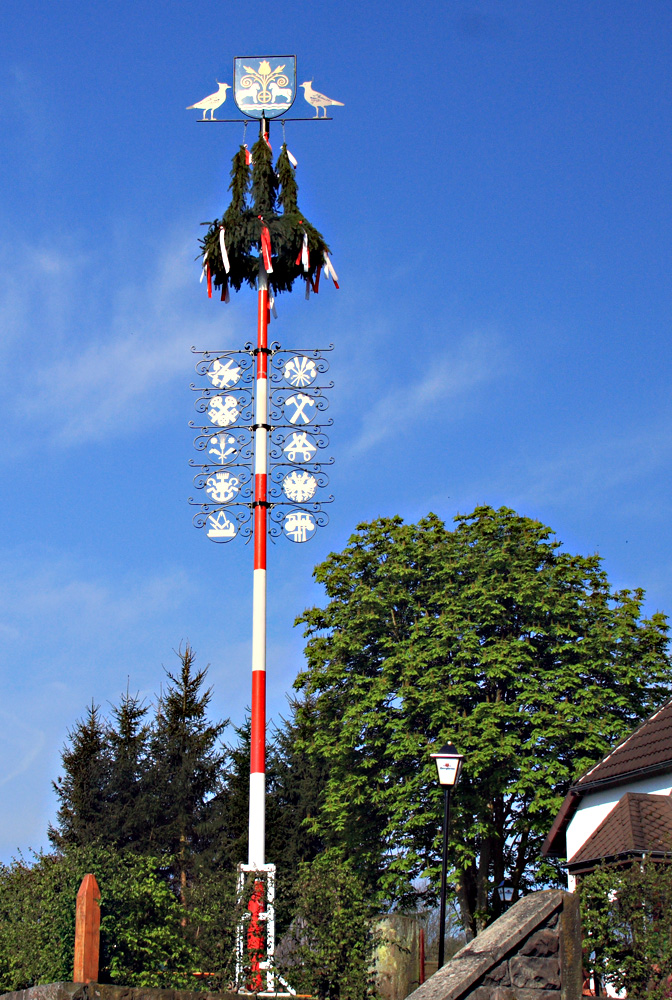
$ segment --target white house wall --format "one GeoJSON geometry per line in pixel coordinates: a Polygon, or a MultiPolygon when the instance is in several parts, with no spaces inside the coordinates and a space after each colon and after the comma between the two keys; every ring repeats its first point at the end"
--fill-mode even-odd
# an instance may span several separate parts
{"type": "MultiPolygon", "coordinates": [[[[615,787],[599,790],[585,795],[567,828],[566,836],[567,846],[567,860],[571,859],[624,795],[629,792],[652,794],[669,794],[672,790],[672,774],[666,773],[615,787]]],[[[575,879],[569,874],[569,888],[572,892],[575,887],[575,879]]]]}

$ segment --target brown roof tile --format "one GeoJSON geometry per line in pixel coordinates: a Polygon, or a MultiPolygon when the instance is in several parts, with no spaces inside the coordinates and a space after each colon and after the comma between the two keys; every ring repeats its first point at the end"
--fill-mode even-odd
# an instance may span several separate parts
{"type": "Polygon", "coordinates": [[[672,798],[667,795],[636,793],[626,793],[571,859],[567,862],[569,870],[575,870],[604,859],[647,852],[662,853],[672,853],[672,798]]]}
{"type": "Polygon", "coordinates": [[[672,701],[670,701],[642,724],[628,737],[622,741],[601,761],[593,767],[576,782],[574,788],[581,790],[585,786],[595,783],[610,784],[641,770],[663,768],[669,764],[672,771],[672,701]]]}

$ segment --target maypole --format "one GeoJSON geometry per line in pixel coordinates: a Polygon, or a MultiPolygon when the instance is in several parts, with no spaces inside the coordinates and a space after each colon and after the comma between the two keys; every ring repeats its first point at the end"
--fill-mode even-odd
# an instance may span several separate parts
{"type": "Polygon", "coordinates": [[[266,608],[267,586],[266,574],[268,497],[267,492],[268,458],[268,282],[266,270],[260,260],[259,272],[254,439],[254,542],[252,658],[251,731],[249,808],[248,864],[262,866],[265,862],[265,744],[266,722],[266,608]]]}
{"type": "MultiPolygon", "coordinates": [[[[298,209],[295,171],[297,163],[284,142],[274,169],[268,119],[281,117],[284,139],[285,121],[318,120],[320,109],[337,103],[302,83],[305,99],[317,111],[314,119],[285,118],[296,96],[296,59],[289,57],[237,57],[234,61],[234,99],[244,119],[214,119],[214,110],[225,102],[228,84],[192,107],[203,110],[203,121],[243,121],[246,129],[249,119],[260,120],[260,133],[251,153],[244,142],[232,160],[231,202],[223,217],[211,223],[201,243],[202,267],[209,298],[217,287],[224,302],[246,282],[257,290],[257,338],[239,351],[202,351],[195,370],[211,384],[191,387],[200,394],[195,407],[209,422],[197,425],[196,449],[208,453],[204,463],[193,462],[195,486],[208,494],[208,502],[189,500],[200,508],[193,521],[213,542],[227,542],[240,535],[253,542],[252,675],[248,861],[239,865],[239,901],[247,912],[238,929],[236,979],[239,990],[277,995],[273,965],[275,866],[266,862],[265,851],[266,662],[267,538],[283,535],[294,542],[306,542],[328,518],[322,506],[334,498],[323,493],[329,482],[324,468],[334,461],[320,455],[328,445],[325,390],[334,383],[320,383],[329,366],[322,349],[288,349],[268,340],[268,328],[276,294],[290,290],[298,278],[304,281],[306,298],[318,292],[321,272],[339,287],[325,240],[298,209]]],[[[289,994],[295,991],[280,979],[289,994]]]]}

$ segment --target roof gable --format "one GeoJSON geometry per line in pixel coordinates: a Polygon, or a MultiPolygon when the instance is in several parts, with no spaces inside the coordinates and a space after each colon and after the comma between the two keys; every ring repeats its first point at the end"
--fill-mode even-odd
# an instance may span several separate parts
{"type": "Polygon", "coordinates": [[[592,868],[603,859],[613,859],[629,855],[646,853],[663,854],[672,854],[672,799],[667,795],[628,792],[622,797],[602,822],[592,833],[567,864],[568,869],[575,872],[592,868]]]}
{"type": "Polygon", "coordinates": [[[672,772],[672,701],[670,701],[639,726],[632,734],[623,740],[604,758],[583,775],[573,787],[581,792],[587,791],[588,787],[598,783],[601,785],[616,784],[642,771],[664,770],[668,767],[672,772]]]}
{"type": "Polygon", "coordinates": [[[566,851],[566,831],[584,795],[590,794],[593,789],[614,786],[638,780],[649,774],[672,771],[672,702],[671,700],[641,724],[634,732],[617,744],[610,753],[586,772],[571,787],[542,847],[542,856],[564,856],[566,851]]]}

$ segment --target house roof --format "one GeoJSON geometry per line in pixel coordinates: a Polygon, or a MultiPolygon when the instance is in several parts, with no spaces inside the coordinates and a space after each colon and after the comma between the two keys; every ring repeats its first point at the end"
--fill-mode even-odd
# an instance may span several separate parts
{"type": "Polygon", "coordinates": [[[609,859],[613,860],[636,854],[648,853],[672,855],[672,799],[667,795],[639,793],[626,793],[568,862],[568,871],[575,873],[592,869],[602,860],[609,859]]]}
{"type": "Polygon", "coordinates": [[[566,830],[584,795],[591,791],[638,780],[652,774],[672,770],[672,702],[671,700],[646,720],[631,734],[616,745],[610,753],[586,772],[570,789],[542,847],[542,856],[566,856],[566,830]]]}
{"type": "Polygon", "coordinates": [[[604,758],[585,773],[575,784],[581,790],[598,784],[602,786],[614,783],[625,777],[631,780],[637,772],[645,771],[646,773],[672,765],[672,701],[670,701],[639,726],[632,734],[623,740],[604,758]]]}

